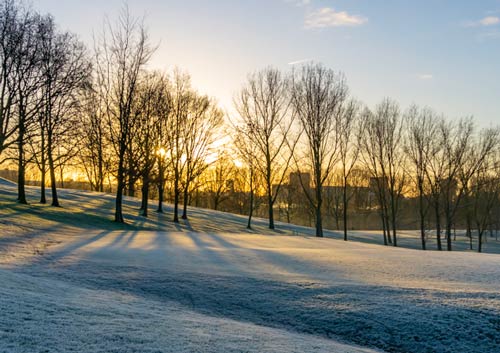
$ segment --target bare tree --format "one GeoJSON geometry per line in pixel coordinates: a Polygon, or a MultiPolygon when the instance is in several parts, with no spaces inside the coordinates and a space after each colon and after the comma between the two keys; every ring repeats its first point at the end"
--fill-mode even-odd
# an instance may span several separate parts
{"type": "Polygon", "coordinates": [[[269,228],[274,230],[274,204],[289,168],[296,142],[291,137],[291,131],[293,124],[293,118],[291,114],[289,92],[289,81],[276,69],[268,68],[248,76],[247,82],[235,100],[235,105],[240,117],[241,125],[248,127],[240,129],[240,132],[248,134],[247,139],[257,147],[258,154],[255,161],[255,166],[262,175],[265,182],[265,189],[268,206],[269,228]]]}
{"type": "Polygon", "coordinates": [[[429,109],[421,109],[416,106],[412,106],[407,112],[408,122],[408,135],[406,140],[405,149],[409,161],[413,170],[411,174],[418,193],[420,230],[421,245],[423,250],[426,250],[426,226],[425,222],[428,211],[426,200],[427,189],[426,176],[429,160],[433,158],[431,154],[433,151],[433,143],[436,139],[437,127],[437,119],[435,113],[429,109]]]}
{"type": "Polygon", "coordinates": [[[166,91],[166,77],[158,72],[145,75],[138,88],[138,97],[134,106],[135,121],[132,142],[135,146],[136,152],[136,161],[141,179],[142,183],[142,197],[141,208],[143,217],[148,217],[148,207],[149,191],[153,169],[157,161],[157,158],[161,158],[158,145],[161,130],[159,129],[164,112],[163,110],[166,91]]]}
{"type": "Polygon", "coordinates": [[[339,157],[342,192],[342,207],[343,223],[344,241],[348,241],[348,235],[347,231],[348,227],[348,205],[353,193],[349,194],[350,178],[355,167],[357,165],[361,149],[361,140],[363,137],[363,125],[360,117],[359,108],[359,104],[354,101],[352,101],[343,108],[340,115],[339,152],[339,157]]]}
{"type": "Polygon", "coordinates": [[[448,156],[445,151],[443,143],[443,137],[451,134],[451,125],[447,124],[445,120],[441,116],[436,123],[437,125],[437,133],[434,135],[430,146],[429,157],[427,161],[427,167],[425,170],[425,178],[430,190],[429,196],[433,207],[437,248],[440,252],[442,249],[442,241],[441,237],[442,233],[442,200],[446,182],[445,182],[447,173],[446,162],[448,156]]]}
{"type": "MultiPolygon", "coordinates": [[[[482,252],[482,241],[484,232],[490,224],[491,220],[491,212],[496,202],[498,202],[499,191],[498,182],[498,163],[495,152],[498,147],[500,133],[499,129],[486,129],[481,132],[477,141],[472,141],[467,151],[463,162],[458,172],[459,188],[457,200],[452,211],[452,218],[455,214],[461,197],[470,196],[473,200],[473,217],[478,235],[478,251],[482,252]]],[[[451,244],[451,234],[447,234],[448,239],[451,244]]],[[[450,245],[447,250],[452,250],[450,245]]],[[[473,234],[468,234],[471,238],[473,234]]]]}
{"type": "MultiPolygon", "coordinates": [[[[459,183],[460,171],[466,159],[468,151],[471,147],[471,142],[474,129],[473,124],[471,119],[465,119],[460,121],[457,125],[453,126],[449,129],[444,129],[443,140],[444,153],[447,157],[445,161],[445,177],[442,181],[443,201],[443,205],[445,220],[445,226],[447,245],[447,250],[452,251],[452,228],[454,224],[455,215],[463,195],[463,188],[460,188],[459,183]]],[[[467,176],[473,174],[472,166],[470,166],[471,169],[463,172],[463,183],[471,177],[467,176]]]]}
{"type": "Polygon", "coordinates": [[[25,189],[25,170],[27,162],[25,147],[27,140],[35,126],[35,120],[39,112],[42,101],[38,93],[43,81],[40,68],[41,59],[40,50],[39,30],[41,30],[41,17],[37,14],[29,10],[23,10],[19,15],[17,25],[14,62],[12,69],[13,77],[12,82],[16,97],[17,133],[18,185],[18,203],[27,204],[25,189]]]}
{"type": "Polygon", "coordinates": [[[475,174],[471,187],[471,199],[473,200],[472,215],[478,238],[478,244],[477,251],[482,253],[484,233],[494,221],[494,215],[493,210],[496,204],[498,204],[500,195],[500,175],[498,162],[490,158],[484,164],[482,168],[478,169],[475,174]]]}
{"type": "Polygon", "coordinates": [[[93,85],[89,85],[82,93],[81,100],[81,116],[82,122],[79,126],[80,141],[78,157],[79,155],[80,164],[83,168],[90,184],[91,190],[103,192],[106,176],[110,170],[110,165],[109,130],[107,129],[106,108],[105,102],[103,102],[104,97],[95,89],[93,85]]]}
{"type": "Polygon", "coordinates": [[[173,176],[174,210],[173,221],[179,223],[179,218],[178,214],[180,198],[182,191],[182,178],[184,171],[186,158],[185,153],[184,141],[183,137],[185,134],[186,123],[188,116],[193,93],[191,87],[190,78],[188,74],[184,73],[179,70],[175,70],[173,77],[171,92],[171,112],[170,117],[167,121],[167,125],[165,130],[167,149],[169,156],[169,161],[173,176]]]}
{"type": "Polygon", "coordinates": [[[381,214],[385,245],[391,243],[397,247],[397,219],[400,201],[405,183],[404,163],[404,156],[402,152],[403,122],[398,104],[390,99],[384,99],[376,108],[374,112],[365,112],[365,132],[363,140],[363,158],[364,164],[370,173],[377,192],[381,214]]]}
{"type": "Polygon", "coordinates": [[[208,184],[208,188],[212,201],[212,206],[214,210],[219,210],[221,204],[229,198],[229,194],[232,190],[233,181],[234,181],[232,177],[235,171],[235,166],[233,161],[229,157],[226,152],[221,152],[214,164],[207,171],[209,175],[208,184]]]}
{"type": "Polygon", "coordinates": [[[197,184],[193,183],[197,177],[201,175],[210,164],[208,159],[213,152],[213,145],[215,141],[219,136],[219,129],[222,125],[223,121],[223,114],[217,106],[215,102],[206,96],[201,96],[193,91],[189,108],[189,112],[184,123],[187,125],[182,129],[184,134],[183,138],[185,165],[183,183],[183,206],[182,219],[187,219],[187,207],[191,193],[197,184]]]}
{"type": "Polygon", "coordinates": [[[259,152],[257,147],[250,138],[253,134],[246,132],[240,130],[243,129],[248,129],[252,126],[244,126],[240,128],[236,127],[236,132],[233,137],[233,143],[237,151],[238,160],[242,162],[246,170],[245,177],[249,195],[248,206],[248,212],[247,229],[252,229],[251,224],[253,215],[255,208],[255,195],[257,188],[258,176],[256,164],[259,152]]]}
{"type": "MultiPolygon", "coordinates": [[[[87,82],[91,66],[85,56],[85,47],[74,36],[68,33],[58,33],[53,18],[48,16],[43,19],[39,33],[40,38],[41,68],[43,83],[41,88],[43,105],[40,116],[43,121],[41,125],[43,141],[46,142],[46,150],[42,149],[42,154],[46,153],[51,183],[52,199],[52,206],[59,206],[56,184],[56,147],[69,134],[74,135],[78,123],[75,112],[79,112],[79,93],[87,82]]],[[[59,154],[59,165],[66,156],[72,158],[72,153],[63,155],[59,154]]],[[[67,153],[73,149],[64,149],[67,153]]]]}
{"type": "Polygon", "coordinates": [[[149,60],[154,50],[149,43],[148,36],[143,23],[131,17],[126,6],[120,14],[114,25],[107,21],[106,22],[101,40],[96,46],[96,67],[99,92],[103,95],[106,106],[106,113],[110,132],[110,136],[117,159],[116,178],[117,184],[115,214],[114,221],[120,223],[124,222],[122,211],[123,192],[125,188],[126,176],[126,161],[127,151],[131,137],[131,129],[133,116],[132,111],[133,105],[137,95],[137,87],[141,73],[149,60]]]}
{"type": "Polygon", "coordinates": [[[306,186],[304,190],[309,202],[314,209],[316,218],[315,224],[317,237],[323,237],[322,213],[323,195],[323,186],[338,159],[338,154],[340,127],[339,119],[347,98],[348,90],[343,75],[326,68],[319,64],[310,64],[303,67],[293,75],[292,101],[294,110],[299,120],[305,136],[305,158],[307,167],[311,170],[314,190],[313,194],[306,186]]]}
{"type": "Polygon", "coordinates": [[[171,141],[171,136],[170,132],[167,128],[171,127],[170,122],[173,117],[173,102],[174,104],[171,85],[169,78],[165,75],[162,80],[161,88],[158,88],[161,92],[158,103],[157,108],[158,119],[155,125],[156,127],[156,138],[157,138],[155,150],[156,154],[157,172],[158,204],[157,212],[162,213],[163,211],[163,206],[165,187],[167,178],[166,174],[168,170],[167,167],[171,159],[167,155],[167,151],[171,141]]]}
{"type": "Polygon", "coordinates": [[[18,38],[19,36],[19,21],[22,16],[21,11],[14,0],[3,1],[0,5],[0,154],[16,142],[15,135],[17,132],[18,125],[15,120],[16,92],[14,85],[14,72],[19,46],[18,38]]]}

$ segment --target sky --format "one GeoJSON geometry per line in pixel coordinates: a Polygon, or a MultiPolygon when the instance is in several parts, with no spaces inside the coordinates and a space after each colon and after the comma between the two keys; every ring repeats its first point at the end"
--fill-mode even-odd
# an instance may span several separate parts
{"type": "MultiPolygon", "coordinates": [[[[178,67],[190,73],[195,87],[201,92],[216,97],[224,108],[230,111],[233,97],[244,83],[248,74],[268,66],[288,70],[307,61],[319,62],[346,75],[352,96],[372,107],[388,96],[398,101],[403,109],[414,103],[430,107],[452,119],[473,116],[480,126],[486,127],[500,124],[500,0],[234,0],[130,0],[126,1],[132,14],[144,18],[152,41],[158,48],[150,64],[154,68],[168,70],[178,67]]],[[[51,13],[62,29],[72,31],[92,48],[93,34],[102,31],[104,17],[115,18],[125,3],[121,0],[32,0],[33,6],[42,12],[51,13]]]]}

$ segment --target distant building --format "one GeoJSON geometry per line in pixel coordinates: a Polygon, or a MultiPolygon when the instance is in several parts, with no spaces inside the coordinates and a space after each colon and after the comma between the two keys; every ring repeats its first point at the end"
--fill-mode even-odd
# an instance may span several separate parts
{"type": "Polygon", "coordinates": [[[292,188],[296,188],[298,189],[303,187],[307,189],[311,189],[311,177],[310,173],[304,172],[291,172],[289,176],[289,181],[288,185],[292,188]]]}

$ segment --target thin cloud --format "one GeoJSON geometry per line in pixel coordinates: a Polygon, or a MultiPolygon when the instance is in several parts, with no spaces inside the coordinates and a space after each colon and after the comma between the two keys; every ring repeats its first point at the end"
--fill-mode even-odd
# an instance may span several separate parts
{"type": "Polygon", "coordinates": [[[421,73],[423,74],[418,74],[417,77],[419,80],[432,80],[434,78],[432,74],[428,73],[421,73]]]}
{"type": "Polygon", "coordinates": [[[296,6],[300,7],[309,5],[311,2],[311,0],[285,0],[285,2],[290,3],[296,6]]]}
{"type": "Polygon", "coordinates": [[[294,61],[288,63],[288,65],[292,66],[294,65],[298,65],[313,61],[313,59],[303,59],[294,61]]]}
{"type": "Polygon", "coordinates": [[[487,27],[494,26],[500,24],[500,18],[497,16],[487,16],[477,21],[470,21],[465,23],[464,26],[467,27],[487,27]]]}
{"type": "Polygon", "coordinates": [[[491,32],[481,33],[478,37],[480,41],[482,41],[492,39],[499,39],[500,37],[500,31],[489,31],[491,32]]]}
{"type": "Polygon", "coordinates": [[[310,13],[306,17],[304,25],[306,29],[320,28],[337,27],[341,27],[350,26],[348,27],[359,26],[364,24],[369,21],[367,18],[362,16],[356,15],[352,15],[344,11],[337,11],[332,8],[325,7],[310,13]]]}

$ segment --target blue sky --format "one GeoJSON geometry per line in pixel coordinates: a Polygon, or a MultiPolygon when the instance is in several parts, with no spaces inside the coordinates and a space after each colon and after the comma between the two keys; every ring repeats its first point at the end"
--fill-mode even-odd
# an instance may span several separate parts
{"type": "MultiPolygon", "coordinates": [[[[451,118],[473,115],[481,126],[500,124],[500,0],[425,0],[421,1],[393,0],[187,0],[180,1],[155,0],[128,0],[132,14],[145,17],[152,41],[160,45],[151,64],[154,68],[170,69],[177,66],[191,72],[195,86],[201,91],[217,97],[223,106],[230,107],[232,97],[244,81],[248,73],[270,65],[286,70],[292,67],[291,63],[312,59],[345,73],[353,96],[371,106],[387,96],[398,100],[404,108],[412,103],[429,106],[451,118]]],[[[91,46],[93,33],[101,31],[104,14],[114,18],[124,3],[120,0],[86,0],[33,0],[33,4],[39,11],[52,13],[62,28],[75,32],[91,46]]]]}

